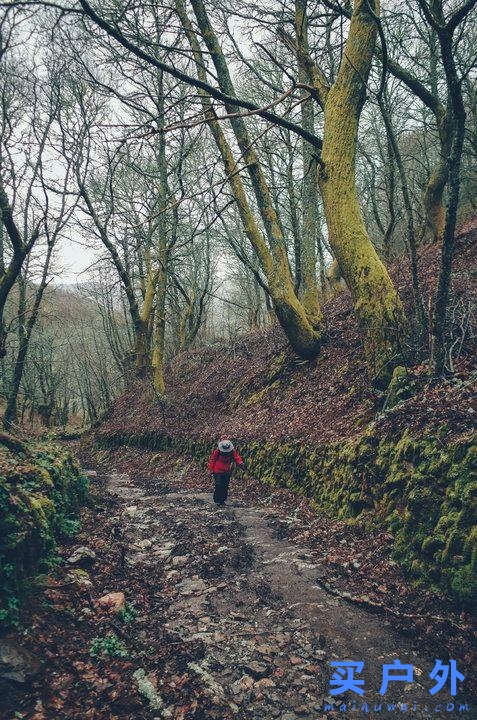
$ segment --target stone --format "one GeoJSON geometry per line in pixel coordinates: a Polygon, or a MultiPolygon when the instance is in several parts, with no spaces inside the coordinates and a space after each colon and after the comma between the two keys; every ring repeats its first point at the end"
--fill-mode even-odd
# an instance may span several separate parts
{"type": "Polygon", "coordinates": [[[169,558],[170,557],[172,553],[172,549],[168,549],[166,548],[164,549],[156,550],[152,552],[153,557],[157,557],[165,560],[169,558]]]}
{"type": "Polygon", "coordinates": [[[233,683],[230,688],[234,695],[238,695],[251,689],[254,685],[254,679],[250,676],[245,674],[233,683]]]}
{"type": "Polygon", "coordinates": [[[303,663],[303,659],[296,656],[290,656],[289,661],[292,665],[297,665],[303,663]]]}
{"type": "Polygon", "coordinates": [[[258,678],[262,678],[271,673],[271,669],[266,665],[256,661],[252,661],[243,665],[244,670],[248,673],[253,677],[258,678]]]}
{"type": "Polygon", "coordinates": [[[188,561],[188,557],[186,556],[176,556],[172,558],[172,563],[173,567],[184,566],[188,561]]]}
{"type": "Polygon", "coordinates": [[[96,552],[85,546],[81,546],[77,548],[67,560],[68,563],[72,565],[84,565],[88,566],[93,564],[96,558],[96,552]]]}
{"type": "Polygon", "coordinates": [[[265,644],[261,644],[256,647],[256,649],[260,654],[265,655],[270,655],[274,653],[274,649],[272,646],[265,644]]]}
{"type": "Polygon", "coordinates": [[[125,508],[124,513],[130,516],[130,517],[134,517],[138,510],[138,507],[136,506],[129,506],[125,508]]]}
{"type": "Polygon", "coordinates": [[[259,679],[255,684],[256,687],[265,688],[276,687],[276,685],[272,679],[264,677],[266,678],[259,679]]]}
{"type": "Polygon", "coordinates": [[[326,651],[317,649],[312,651],[311,656],[314,659],[319,661],[325,659],[327,655],[326,651]]]}
{"type": "Polygon", "coordinates": [[[11,680],[18,683],[25,683],[30,675],[34,675],[39,669],[40,665],[39,661],[23,648],[19,647],[17,643],[6,638],[0,639],[0,678],[7,680],[11,680]]]}
{"type": "Polygon", "coordinates": [[[294,713],[290,712],[286,712],[282,714],[280,720],[297,720],[296,716],[294,713]]]}
{"type": "Polygon", "coordinates": [[[136,545],[143,550],[152,547],[152,543],[151,540],[147,539],[143,539],[136,542],[136,545]]]}
{"type": "Polygon", "coordinates": [[[180,585],[180,593],[183,595],[201,594],[206,590],[206,586],[205,582],[201,579],[185,579],[180,585]]]}
{"type": "Polygon", "coordinates": [[[146,675],[146,671],[142,668],[140,668],[133,673],[133,678],[136,682],[140,694],[148,700],[151,709],[156,710],[162,710],[164,703],[162,699],[150,679],[146,675]]]}
{"type": "Polygon", "coordinates": [[[67,573],[67,579],[72,583],[81,589],[89,589],[94,586],[87,572],[83,569],[79,568],[75,568],[67,573]]]}
{"type": "Polygon", "coordinates": [[[390,410],[404,400],[409,398],[413,394],[414,384],[410,378],[406,368],[403,366],[397,366],[394,369],[387,391],[386,398],[384,403],[383,410],[390,410]]]}
{"type": "Polygon", "coordinates": [[[168,579],[172,579],[177,578],[180,576],[180,572],[177,570],[171,570],[166,573],[166,578],[168,579]]]}
{"type": "Polygon", "coordinates": [[[206,685],[206,694],[210,696],[211,692],[213,696],[222,698],[224,694],[224,690],[222,686],[217,683],[209,672],[199,664],[194,662],[188,663],[188,668],[199,676],[206,685]]]}
{"type": "Polygon", "coordinates": [[[124,609],[125,605],[125,596],[123,592],[113,592],[107,594],[103,596],[97,600],[97,605],[105,610],[111,614],[117,613],[124,609]]]}

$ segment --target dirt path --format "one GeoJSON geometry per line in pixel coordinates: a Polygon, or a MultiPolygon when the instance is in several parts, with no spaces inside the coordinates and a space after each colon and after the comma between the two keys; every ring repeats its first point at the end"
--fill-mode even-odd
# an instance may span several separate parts
{"type": "MultiPolygon", "coordinates": [[[[472,717],[472,709],[459,711],[459,703],[443,690],[433,697],[427,692],[435,683],[428,677],[436,658],[427,658],[413,639],[393,631],[392,623],[330,594],[323,586],[327,571],[314,561],[310,551],[280,538],[274,527],[274,506],[246,506],[240,502],[216,509],[208,493],[188,491],[172,493],[166,483],[150,496],[126,474],[111,473],[103,477],[108,492],[119,501],[116,516],[109,521],[119,529],[127,567],[149,577],[160,577],[163,614],[160,620],[167,632],[177,635],[177,642],[198,651],[186,654],[182,669],[186,676],[195,676],[207,700],[207,711],[190,717],[238,717],[244,720],[276,718],[283,720],[378,716],[392,719],[405,713],[414,718],[428,718],[439,704],[447,716],[472,717]],[[364,697],[351,692],[331,698],[329,685],[332,661],[363,661],[364,697]],[[379,695],[383,664],[397,660],[414,666],[414,682],[391,682],[385,696],[379,695]],[[407,703],[407,711],[392,706],[397,702],[407,703]]],[[[163,677],[156,682],[158,717],[179,717],[168,677],[163,677]]],[[[190,707],[200,712],[200,702],[190,707]]]]}

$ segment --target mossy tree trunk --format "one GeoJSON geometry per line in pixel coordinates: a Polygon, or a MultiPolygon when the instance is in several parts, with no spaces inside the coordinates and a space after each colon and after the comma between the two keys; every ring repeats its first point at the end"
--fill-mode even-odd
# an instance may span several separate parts
{"type": "MultiPolygon", "coordinates": [[[[387,378],[396,352],[396,338],[403,324],[403,310],[390,276],[369,239],[359,204],[355,176],[355,160],[359,119],[365,99],[367,78],[369,74],[377,32],[376,23],[363,0],[355,0],[349,31],[336,81],[329,89],[319,80],[317,88],[324,112],[324,129],[322,159],[323,164],[319,174],[319,182],[329,234],[329,242],[341,273],[351,293],[356,313],[365,335],[365,348],[368,360],[375,376],[387,378]]],[[[373,12],[379,14],[379,3],[373,2],[373,12]]]]}
{"type": "MultiPolygon", "coordinates": [[[[317,242],[319,242],[319,216],[317,179],[318,175],[318,160],[315,150],[304,138],[302,144],[303,171],[302,190],[302,231],[300,241],[300,271],[299,296],[312,323],[317,324],[322,321],[319,290],[317,280],[317,242]]],[[[306,11],[306,0],[297,0],[295,7],[295,30],[298,49],[297,56],[300,83],[307,84],[309,80],[305,58],[309,55],[308,34],[308,25],[306,11]]],[[[315,109],[313,101],[307,89],[302,86],[300,93],[302,98],[301,109],[302,127],[312,134],[315,134],[315,109]]]]}
{"type": "Polygon", "coordinates": [[[160,250],[158,261],[160,265],[158,274],[156,290],[155,317],[155,325],[153,339],[152,362],[154,372],[153,377],[154,389],[162,396],[165,392],[164,356],[165,342],[166,308],[166,297],[168,273],[168,252],[165,242],[160,250]]]}
{"type": "MultiPolygon", "coordinates": [[[[322,340],[323,320],[319,307],[312,319],[304,306],[296,295],[283,236],[265,177],[243,119],[238,117],[231,118],[231,125],[247,167],[266,234],[266,240],[251,209],[243,183],[237,170],[237,165],[231,148],[220,125],[207,93],[201,90],[200,95],[204,113],[222,159],[239,213],[244,231],[256,253],[267,282],[275,313],[296,353],[303,357],[312,357],[318,353],[322,340]]],[[[192,4],[198,23],[215,66],[222,91],[234,96],[235,92],[224,57],[201,0],[193,0],[192,4]]],[[[175,7],[193,51],[198,77],[205,82],[205,64],[198,40],[181,0],[176,0],[175,7]]],[[[230,112],[233,107],[226,107],[230,112]]]]}
{"type": "Polygon", "coordinates": [[[387,67],[391,73],[408,87],[433,114],[436,122],[439,142],[439,159],[437,165],[433,168],[423,191],[422,200],[425,216],[425,229],[429,228],[434,241],[441,241],[443,236],[445,224],[445,211],[443,203],[444,190],[448,180],[449,168],[450,139],[449,130],[449,107],[444,105],[439,98],[437,82],[433,82],[432,66],[437,62],[431,41],[430,49],[431,65],[430,91],[417,77],[394,61],[388,60],[387,67]]]}
{"type": "Polygon", "coordinates": [[[145,283],[143,302],[139,314],[139,324],[136,332],[134,353],[135,359],[135,366],[139,375],[143,375],[151,366],[150,356],[151,334],[151,330],[154,306],[154,301],[160,270],[151,268],[150,253],[146,253],[147,257],[147,275],[145,283]]]}
{"type": "Polygon", "coordinates": [[[440,105],[438,110],[435,114],[438,129],[439,141],[439,161],[432,171],[423,193],[423,197],[422,201],[425,212],[426,224],[430,231],[435,242],[440,242],[443,238],[446,220],[446,214],[443,202],[443,195],[449,176],[451,144],[451,140],[449,130],[449,115],[440,105]]]}

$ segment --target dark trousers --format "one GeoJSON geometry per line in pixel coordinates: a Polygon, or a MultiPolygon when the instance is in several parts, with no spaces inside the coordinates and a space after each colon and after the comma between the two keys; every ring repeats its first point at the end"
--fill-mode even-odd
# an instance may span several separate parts
{"type": "Polygon", "coordinates": [[[222,504],[226,501],[228,493],[228,489],[230,480],[231,473],[213,473],[214,478],[215,482],[215,487],[213,497],[215,504],[222,504]]]}

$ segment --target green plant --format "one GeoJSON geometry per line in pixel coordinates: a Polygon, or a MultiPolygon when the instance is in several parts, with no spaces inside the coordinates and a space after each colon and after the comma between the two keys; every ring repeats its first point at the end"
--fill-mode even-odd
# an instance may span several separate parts
{"type": "Polygon", "coordinates": [[[81,527],[80,521],[62,516],[60,516],[57,521],[56,526],[57,531],[60,536],[68,538],[75,537],[73,536],[77,535],[81,527]]]}
{"type": "Polygon", "coordinates": [[[128,650],[124,644],[115,633],[111,632],[104,637],[97,637],[93,638],[90,650],[90,656],[96,658],[104,656],[124,658],[128,657],[128,650]]]}
{"type": "Polygon", "coordinates": [[[132,604],[126,603],[124,607],[117,613],[117,617],[125,624],[132,623],[136,619],[137,615],[137,611],[132,604]]]}

